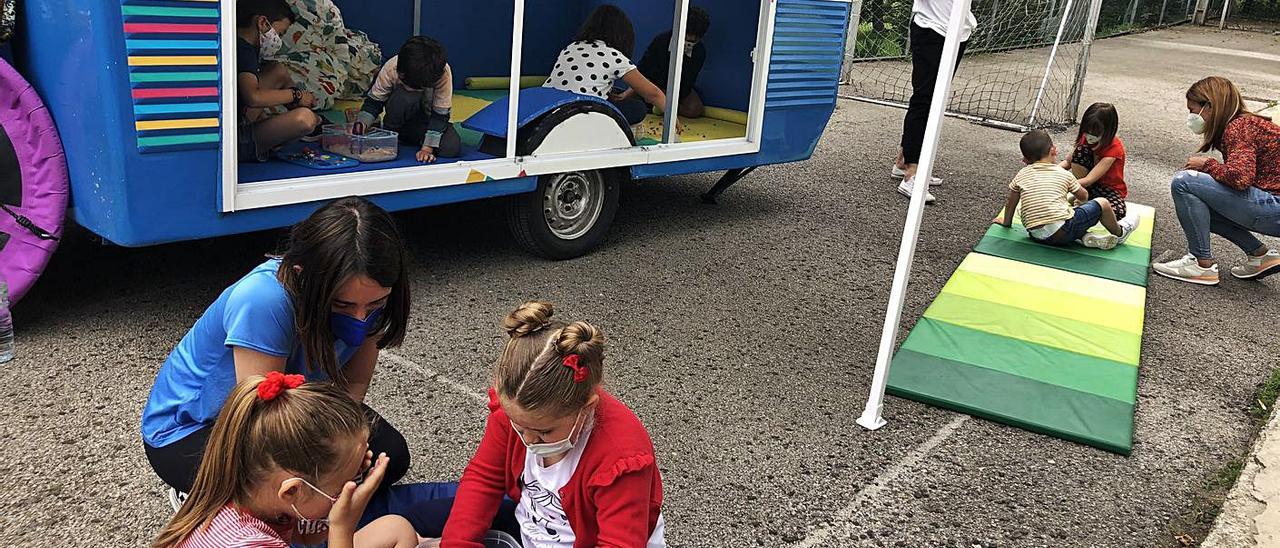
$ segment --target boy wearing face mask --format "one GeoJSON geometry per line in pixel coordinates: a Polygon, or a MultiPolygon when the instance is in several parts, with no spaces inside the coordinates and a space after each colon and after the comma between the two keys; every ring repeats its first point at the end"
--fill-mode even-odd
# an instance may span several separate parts
{"type": "MultiPolygon", "coordinates": [[[[600,330],[589,323],[552,321],[553,305],[537,301],[525,303],[507,316],[502,325],[509,337],[497,363],[494,387],[490,390],[489,418],[477,452],[464,471],[440,544],[442,548],[479,548],[507,498],[515,504],[516,533],[527,548],[618,546],[658,548],[666,546],[662,513],[662,483],[650,437],[642,423],[628,407],[603,389],[604,338],[600,330]]],[[[407,516],[421,534],[428,535],[418,515],[407,516]]]]}
{"type": "Polygon", "coordinates": [[[1080,186],[1086,189],[1090,199],[1100,198],[1107,199],[1118,220],[1126,217],[1127,186],[1124,179],[1126,151],[1118,134],[1118,115],[1114,105],[1107,103],[1094,103],[1086,110],[1081,119],[1075,147],[1071,158],[1062,162],[1060,166],[1071,171],[1078,179],[1080,186]]]}
{"type": "MultiPolygon", "coordinates": [[[[690,5],[685,37],[684,52],[685,57],[682,68],[678,115],[682,117],[691,118],[701,117],[704,112],[704,106],[700,97],[694,86],[706,60],[707,49],[703,42],[703,38],[709,30],[710,22],[709,14],[702,8],[690,5]]],[[[665,90],[668,83],[670,60],[671,31],[666,31],[655,37],[645,51],[637,67],[640,72],[658,87],[665,90]]],[[[624,99],[632,97],[635,92],[630,89],[619,95],[624,99]]]]}
{"type": "Polygon", "coordinates": [[[294,14],[284,0],[238,0],[236,5],[237,33],[236,47],[237,89],[239,104],[238,131],[239,161],[265,161],[274,148],[299,138],[310,135],[317,130],[323,119],[310,109],[316,105],[315,94],[299,90],[294,84],[287,68],[282,64],[262,60],[277,53],[284,43],[281,36],[293,22],[294,14]],[[283,114],[268,117],[264,108],[283,106],[290,110],[283,114]]]}

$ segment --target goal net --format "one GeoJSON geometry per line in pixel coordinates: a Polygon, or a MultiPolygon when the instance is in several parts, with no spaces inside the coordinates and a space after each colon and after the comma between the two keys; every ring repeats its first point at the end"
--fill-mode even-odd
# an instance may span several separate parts
{"type": "MultiPolygon", "coordinates": [[[[978,22],[955,77],[948,113],[995,125],[1019,129],[1067,125],[1075,121],[1087,53],[1086,40],[1092,5],[1091,0],[974,0],[972,10],[978,22]]],[[[908,31],[911,18],[911,0],[863,0],[850,29],[852,45],[847,51],[843,72],[844,94],[867,101],[904,106],[911,95],[911,73],[908,31]]],[[[1142,3],[1159,2],[1164,0],[1137,0],[1142,3]]],[[[1178,5],[1183,0],[1169,0],[1178,5]]]]}

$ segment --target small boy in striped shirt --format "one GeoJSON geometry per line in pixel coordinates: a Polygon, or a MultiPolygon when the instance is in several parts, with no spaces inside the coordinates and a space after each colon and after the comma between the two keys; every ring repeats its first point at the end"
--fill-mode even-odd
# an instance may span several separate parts
{"type": "Polygon", "coordinates": [[[1020,147],[1026,167],[1019,171],[1010,184],[1003,217],[995,219],[993,223],[1011,227],[1015,208],[1019,210],[1022,222],[1031,240],[1047,245],[1062,246],[1077,242],[1087,247],[1111,249],[1124,242],[1138,225],[1138,216],[1131,216],[1122,221],[1118,220],[1109,202],[1104,198],[1089,200],[1087,190],[1080,186],[1073,174],[1057,165],[1057,149],[1048,133],[1043,130],[1033,130],[1024,135],[1020,142],[1020,147]],[[1109,234],[1089,233],[1089,229],[1100,221],[1109,234]],[[1079,205],[1073,208],[1067,200],[1071,194],[1079,205]]]}

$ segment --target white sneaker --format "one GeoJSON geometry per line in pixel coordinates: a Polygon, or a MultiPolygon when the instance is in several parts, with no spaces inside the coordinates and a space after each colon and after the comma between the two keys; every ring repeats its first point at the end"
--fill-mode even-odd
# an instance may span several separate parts
{"type": "MultiPolygon", "coordinates": [[[[900,184],[897,189],[899,193],[909,198],[911,197],[913,185],[914,185],[914,178],[910,179],[904,179],[900,184]]],[[[925,204],[932,204],[937,199],[926,189],[925,198],[925,204]]]]}
{"type": "Polygon", "coordinates": [[[1207,268],[1200,267],[1196,258],[1189,254],[1177,259],[1162,263],[1154,263],[1152,267],[1154,272],[1165,277],[1196,284],[1213,286],[1219,283],[1218,265],[1214,264],[1207,268]]]}
{"type": "Polygon", "coordinates": [[[1089,232],[1080,240],[1081,244],[1087,247],[1109,250],[1124,243],[1127,239],[1135,230],[1139,223],[1139,217],[1128,217],[1118,222],[1122,230],[1121,236],[1116,236],[1109,233],[1099,233],[1089,232]]]}
{"type": "Polygon", "coordinates": [[[188,494],[183,492],[177,491],[174,487],[169,487],[168,492],[168,500],[171,507],[175,513],[178,511],[188,498],[188,494]]]}
{"type": "Polygon", "coordinates": [[[1271,250],[1262,256],[1256,257],[1248,257],[1245,264],[1232,267],[1230,271],[1233,276],[1239,279],[1262,279],[1273,274],[1280,273],[1280,251],[1275,250],[1271,250]]]}
{"type": "Polygon", "coordinates": [[[1121,238],[1109,233],[1103,233],[1087,232],[1080,241],[1082,245],[1086,247],[1107,250],[1113,249],[1118,243],[1121,238]]]}
{"type": "MultiPolygon", "coordinates": [[[[905,179],[905,170],[898,168],[895,164],[891,168],[891,177],[895,179],[905,179]]],[[[936,177],[931,177],[930,186],[941,186],[943,183],[943,179],[936,177]]]]}
{"type": "Polygon", "coordinates": [[[1122,229],[1122,234],[1118,238],[1116,245],[1124,244],[1128,237],[1130,237],[1139,225],[1140,223],[1140,217],[1135,215],[1126,217],[1118,222],[1122,229]]]}

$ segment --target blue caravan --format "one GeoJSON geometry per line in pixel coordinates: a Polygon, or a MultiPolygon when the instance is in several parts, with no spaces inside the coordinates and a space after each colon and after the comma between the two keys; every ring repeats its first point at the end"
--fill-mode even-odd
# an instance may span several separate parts
{"type": "MultiPolygon", "coordinates": [[[[447,46],[456,89],[453,122],[466,137],[462,157],[418,164],[412,151],[401,150],[394,160],[323,171],[282,161],[238,163],[236,111],[234,1],[228,0],[43,0],[24,4],[12,50],[14,65],[45,103],[61,140],[70,187],[70,214],[76,223],[120,246],[141,246],[283,227],[302,219],[320,201],[361,194],[392,211],[509,195],[509,218],[514,236],[534,254],[557,260],[588,253],[607,230],[618,203],[619,186],[633,179],[706,172],[725,173],[703,199],[711,200],[758,166],[809,159],[834,109],[850,11],[849,0],[695,0],[714,21],[704,41],[709,53],[697,87],[709,112],[706,119],[685,120],[682,133],[673,132],[673,107],[637,126],[627,126],[608,102],[540,87],[539,75],[546,75],[584,17],[599,4],[611,3],[623,9],[635,24],[637,52],[663,31],[682,37],[690,0],[335,0],[348,27],[366,32],[390,57],[410,35],[429,35],[447,46]]],[[[672,40],[667,97],[677,96],[684,41],[672,40]]]]}

